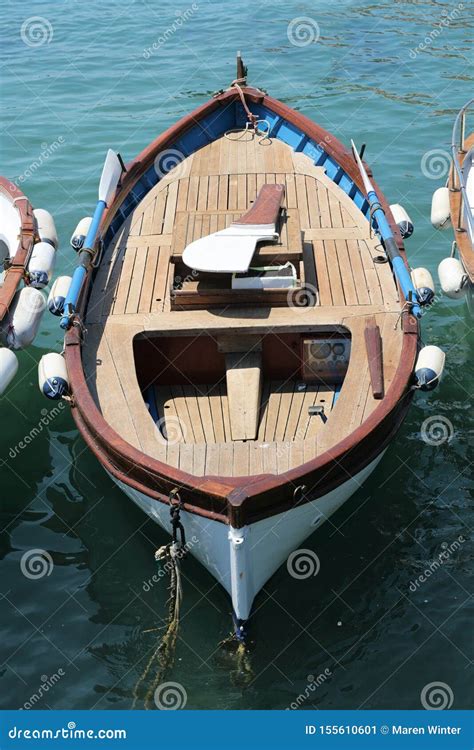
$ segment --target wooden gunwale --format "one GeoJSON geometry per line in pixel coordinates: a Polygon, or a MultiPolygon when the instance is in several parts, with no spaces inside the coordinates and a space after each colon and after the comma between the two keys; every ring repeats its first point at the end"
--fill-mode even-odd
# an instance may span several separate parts
{"type": "Polygon", "coordinates": [[[0,321],[4,319],[19,285],[24,276],[34,243],[35,237],[35,223],[33,209],[29,201],[20,189],[13,183],[6,178],[0,176],[0,187],[16,201],[15,205],[20,215],[20,230],[18,238],[18,245],[15,254],[11,260],[11,264],[5,274],[3,285],[0,288],[0,321]]]}
{"type": "MultiPolygon", "coordinates": [[[[456,242],[464,268],[469,277],[471,284],[474,284],[474,252],[468,231],[465,228],[460,230],[457,229],[461,208],[461,192],[456,186],[456,172],[452,164],[449,179],[449,193],[451,221],[456,242]]],[[[465,155],[474,144],[474,133],[471,133],[464,141],[462,153],[458,152],[456,156],[459,166],[462,166],[460,157],[465,155]]]]}
{"type": "MultiPolygon", "coordinates": [[[[81,359],[80,334],[74,325],[66,334],[65,355],[74,398],[72,413],[78,428],[93,452],[112,474],[145,494],[165,503],[172,487],[180,487],[185,506],[188,510],[241,526],[258,518],[270,516],[295,505],[293,494],[296,485],[305,484],[311,491],[311,499],[324,494],[349,478],[341,468],[341,463],[349,475],[356,474],[385,448],[402,420],[410,401],[407,391],[418,348],[418,323],[411,315],[404,313],[402,317],[403,335],[402,349],[394,378],[384,398],[364,422],[335,446],[301,466],[279,475],[262,474],[249,477],[196,477],[150,457],[129,444],[109,426],[97,407],[87,385],[81,359]]],[[[238,98],[235,91],[227,91],[203,105],[170,128],[145,149],[129,166],[121,187],[102,224],[103,234],[107,230],[118,208],[140,177],[149,167],[158,152],[174,142],[187,130],[221,106],[231,104],[238,98]]],[[[245,91],[248,100],[261,102],[314,140],[323,142],[325,150],[336,159],[358,186],[363,190],[357,168],[349,151],[335,138],[322,128],[280,102],[247,87],[245,91]]],[[[402,251],[402,241],[384,196],[377,191],[402,251]]],[[[83,290],[80,312],[84,313],[91,284],[90,275],[83,290]]]]}

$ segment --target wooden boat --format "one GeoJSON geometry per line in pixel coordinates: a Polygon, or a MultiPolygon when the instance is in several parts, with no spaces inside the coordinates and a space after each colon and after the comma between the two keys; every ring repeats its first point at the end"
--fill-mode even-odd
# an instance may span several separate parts
{"type": "MultiPolygon", "coordinates": [[[[82,290],[78,305],[66,304],[65,356],[74,419],[87,445],[122,490],[167,531],[171,532],[170,507],[184,528],[187,548],[230,593],[237,636],[242,638],[255,596],[278,567],[359,488],[374,470],[399,429],[410,405],[419,340],[419,307],[411,291],[405,297],[393,273],[407,274],[403,243],[387,203],[374,184],[368,187],[351,152],[323,128],[261,91],[246,85],[241,64],[239,80],[164,132],[129,165],[113,198],[100,191],[94,222],[101,223],[100,261],[79,267],[82,290]],[[232,226],[237,235],[246,221],[257,235],[274,217],[277,238],[259,241],[250,268],[281,269],[291,263],[297,277],[286,288],[245,285],[246,275],[187,267],[182,259],[191,243],[232,226]],[[382,242],[369,221],[378,214],[376,229],[380,230],[385,212],[387,238],[382,242]],[[276,217],[274,201],[283,199],[276,217]],[[243,286],[232,286],[236,278],[244,279],[243,286]]],[[[92,229],[85,257],[97,246],[92,229]]]]}
{"type": "Polygon", "coordinates": [[[18,367],[18,362],[13,350],[23,348],[32,342],[38,330],[39,324],[47,302],[40,290],[49,282],[54,254],[57,244],[57,237],[53,220],[49,213],[41,209],[34,211],[28,199],[17,186],[4,177],[0,177],[0,346],[0,395],[4,391],[15,375],[18,367]]]}
{"type": "Polygon", "coordinates": [[[438,228],[445,228],[450,224],[454,232],[454,240],[449,257],[444,259],[439,266],[438,273],[443,292],[452,299],[465,298],[471,315],[474,315],[474,146],[474,131],[469,132],[467,118],[474,108],[474,99],[470,99],[460,110],[455,120],[452,133],[451,146],[452,161],[447,186],[436,191],[433,197],[432,212],[432,223],[438,228]]]}

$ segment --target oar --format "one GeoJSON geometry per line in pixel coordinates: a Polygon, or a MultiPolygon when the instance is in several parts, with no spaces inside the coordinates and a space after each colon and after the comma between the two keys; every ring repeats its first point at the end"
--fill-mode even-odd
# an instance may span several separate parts
{"type": "Polygon", "coordinates": [[[60,324],[61,328],[66,329],[70,326],[71,318],[74,313],[85,276],[92,260],[94,247],[99,227],[104,210],[109,204],[113,197],[122,172],[122,164],[118,156],[113,150],[109,149],[104,164],[98,190],[98,201],[90,227],[85,239],[84,244],[79,256],[78,265],[75,269],[64,305],[64,314],[61,319],[60,324]]]}
{"type": "Polygon", "coordinates": [[[351,139],[352,150],[360,171],[368,201],[371,209],[372,216],[376,223],[382,239],[387,255],[389,258],[394,272],[400,284],[403,293],[406,300],[412,303],[411,312],[419,319],[422,313],[419,303],[418,297],[409,272],[400,253],[392,231],[378,198],[353,141],[351,139]]]}

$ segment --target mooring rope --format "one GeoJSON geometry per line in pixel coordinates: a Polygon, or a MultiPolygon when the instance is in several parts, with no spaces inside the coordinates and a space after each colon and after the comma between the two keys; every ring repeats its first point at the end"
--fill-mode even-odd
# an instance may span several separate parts
{"type": "Polygon", "coordinates": [[[144,707],[148,710],[154,706],[154,694],[157,688],[163,681],[165,675],[172,667],[174,662],[179,625],[181,605],[183,593],[180,566],[180,561],[186,554],[185,531],[180,519],[180,512],[183,505],[176,488],[169,495],[173,541],[161,547],[155,553],[155,560],[162,564],[163,569],[169,574],[170,580],[169,586],[170,596],[168,602],[168,618],[164,633],[153,652],[142,674],[134,687],[132,708],[134,709],[140,697],[140,687],[147,682],[155,662],[157,666],[156,672],[150,683],[144,698],[144,707]],[[178,541],[178,531],[180,536],[180,541],[178,541]]]}
{"type": "Polygon", "coordinates": [[[261,119],[252,113],[246,101],[245,96],[240,84],[245,84],[246,80],[245,78],[240,78],[234,80],[231,84],[230,88],[234,87],[237,91],[248,120],[244,129],[238,128],[229,130],[225,132],[224,136],[231,140],[240,140],[242,136],[251,131],[256,135],[260,137],[260,142],[268,138],[271,128],[269,121],[265,119],[261,119]],[[265,123],[267,127],[266,130],[259,130],[259,123],[265,123]],[[240,133],[236,139],[228,137],[234,133],[240,133]]]}
{"type": "Polygon", "coordinates": [[[235,685],[244,686],[248,686],[255,678],[251,663],[250,654],[249,650],[245,642],[238,640],[234,632],[220,642],[218,647],[223,655],[225,652],[233,661],[232,665],[231,680],[235,685]]]}

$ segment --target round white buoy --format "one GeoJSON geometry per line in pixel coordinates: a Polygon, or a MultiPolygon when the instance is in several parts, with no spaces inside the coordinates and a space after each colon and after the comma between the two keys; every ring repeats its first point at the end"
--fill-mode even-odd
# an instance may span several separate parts
{"type": "Polygon", "coordinates": [[[18,360],[14,352],[6,348],[0,348],[0,395],[2,395],[15,376],[18,369],[18,360]]]}
{"type": "Polygon", "coordinates": [[[27,268],[31,286],[38,289],[41,289],[48,285],[52,275],[55,261],[55,251],[54,246],[47,242],[38,242],[33,248],[31,256],[27,268]]]}
{"type": "Polygon", "coordinates": [[[20,349],[24,348],[32,343],[38,331],[42,315],[46,306],[46,300],[42,292],[35,288],[28,286],[16,292],[11,306],[0,328],[0,339],[4,345],[12,349],[20,349]]]}
{"type": "Polygon", "coordinates": [[[452,257],[447,257],[441,261],[438,267],[438,276],[443,293],[448,297],[452,299],[458,299],[463,297],[466,293],[468,287],[467,280],[467,275],[459,259],[452,257]]]}
{"type": "Polygon", "coordinates": [[[412,269],[411,274],[412,281],[417,293],[421,305],[429,305],[435,296],[435,286],[430,272],[425,267],[420,267],[418,268],[412,269]]]}
{"type": "Polygon", "coordinates": [[[38,234],[41,241],[51,244],[56,250],[58,247],[58,237],[53,217],[49,212],[43,209],[34,209],[33,213],[36,219],[38,234]]]}
{"type": "Polygon", "coordinates": [[[394,219],[399,228],[402,238],[405,239],[409,238],[413,234],[414,226],[407,212],[401,204],[391,204],[390,208],[394,219]]]}
{"type": "Polygon", "coordinates": [[[432,198],[431,213],[431,222],[434,227],[438,229],[448,228],[450,221],[450,212],[449,189],[446,187],[439,187],[434,193],[432,198]]]}
{"type": "Polygon", "coordinates": [[[432,390],[439,384],[444,368],[446,356],[443,350],[436,346],[432,345],[421,347],[415,366],[415,376],[418,387],[424,391],[428,391],[432,390]]]}
{"type": "Polygon", "coordinates": [[[70,276],[59,276],[54,282],[51,288],[48,298],[48,308],[51,313],[56,316],[62,316],[64,309],[64,304],[72,279],[70,276]]]}
{"type": "Polygon", "coordinates": [[[43,395],[52,400],[57,400],[68,394],[69,389],[69,382],[66,365],[64,358],[61,354],[52,352],[42,356],[38,366],[38,378],[39,388],[43,395]]]}
{"type": "Polygon", "coordinates": [[[76,251],[78,251],[82,248],[89,229],[92,221],[92,217],[83,217],[78,223],[71,237],[70,243],[72,248],[76,251]]]}

